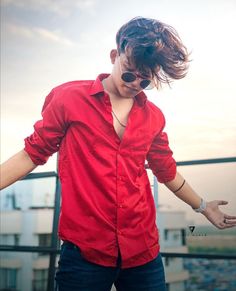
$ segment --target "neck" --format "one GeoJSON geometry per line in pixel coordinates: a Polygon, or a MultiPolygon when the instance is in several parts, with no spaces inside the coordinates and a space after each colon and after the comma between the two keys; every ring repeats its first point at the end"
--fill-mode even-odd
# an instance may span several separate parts
{"type": "Polygon", "coordinates": [[[109,94],[115,95],[119,96],[120,95],[114,83],[111,75],[108,76],[108,77],[102,80],[102,83],[105,91],[109,94]]]}
{"type": "Polygon", "coordinates": [[[102,80],[102,82],[104,89],[108,94],[109,95],[112,106],[122,106],[122,104],[126,105],[126,106],[131,104],[132,105],[134,101],[134,98],[121,96],[119,92],[116,88],[112,79],[110,76],[107,78],[102,80]]]}
{"type": "Polygon", "coordinates": [[[122,95],[118,89],[117,88],[112,77],[112,75],[111,75],[104,79],[103,79],[102,83],[105,91],[111,96],[111,94],[114,98],[123,100],[132,99],[133,99],[134,96],[126,96],[122,95]]]}

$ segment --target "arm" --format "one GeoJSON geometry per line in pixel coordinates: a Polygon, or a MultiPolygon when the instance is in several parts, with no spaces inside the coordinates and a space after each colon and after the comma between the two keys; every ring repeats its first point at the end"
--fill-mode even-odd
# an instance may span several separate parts
{"type": "MultiPolygon", "coordinates": [[[[153,141],[149,151],[147,155],[148,164],[153,173],[157,178],[159,182],[164,183],[176,196],[189,205],[195,209],[199,209],[202,199],[191,187],[187,182],[183,183],[184,179],[176,170],[176,163],[172,156],[172,152],[169,146],[168,138],[167,134],[161,131],[161,132],[157,134],[153,141]]],[[[236,226],[236,216],[231,216],[224,213],[219,210],[219,205],[224,205],[229,202],[222,200],[213,200],[215,201],[206,202],[204,209],[205,210],[200,212],[214,225],[218,228],[222,229],[231,227],[236,226]]]]}
{"type": "MultiPolygon", "coordinates": [[[[199,207],[202,199],[192,188],[186,181],[183,185],[184,179],[177,171],[175,178],[169,182],[164,183],[170,191],[171,190],[176,196],[189,205],[194,209],[200,208],[199,207]]],[[[214,201],[206,202],[206,208],[201,212],[212,224],[221,229],[228,228],[236,226],[236,216],[231,216],[224,213],[219,210],[219,205],[224,205],[228,203],[227,201],[220,201],[216,200],[214,201]]]]}
{"type": "Polygon", "coordinates": [[[180,190],[179,188],[180,188],[183,183],[184,179],[177,171],[175,178],[169,182],[166,182],[165,184],[168,189],[173,192],[176,196],[189,205],[193,208],[195,209],[199,208],[201,202],[201,198],[191,187],[186,181],[180,190]],[[179,191],[175,191],[178,190],[179,189],[179,191]]]}
{"type": "Polygon", "coordinates": [[[64,91],[58,88],[51,91],[46,98],[42,112],[42,120],[38,120],[34,125],[34,132],[30,136],[25,139],[25,148],[1,165],[0,188],[1,189],[5,188],[29,173],[39,165],[45,164],[51,155],[59,150],[60,144],[66,132],[68,125],[67,119],[64,108],[64,101],[66,97],[64,99],[64,91]]]}
{"type": "Polygon", "coordinates": [[[9,159],[1,165],[0,184],[0,189],[2,189],[12,184],[18,180],[22,178],[36,168],[36,166],[32,161],[27,153],[23,150],[22,150],[16,154],[9,159]]]}

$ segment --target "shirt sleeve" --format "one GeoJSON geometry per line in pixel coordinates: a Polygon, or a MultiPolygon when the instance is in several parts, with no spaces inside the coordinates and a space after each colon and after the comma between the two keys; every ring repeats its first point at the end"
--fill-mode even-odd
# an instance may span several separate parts
{"type": "Polygon", "coordinates": [[[174,179],[176,174],[176,162],[173,157],[173,153],[170,148],[167,134],[162,131],[158,134],[157,134],[153,141],[149,151],[147,155],[147,158],[148,164],[153,173],[157,178],[159,182],[164,183],[165,183],[174,179]]]}
{"type": "Polygon", "coordinates": [[[63,101],[62,94],[53,89],[46,98],[43,106],[42,113],[42,119],[38,121],[34,124],[34,132],[29,136],[25,140],[25,146],[24,150],[27,152],[34,164],[38,165],[42,165],[46,163],[48,159],[51,155],[59,150],[60,144],[65,134],[68,127],[68,123],[65,112],[63,101]]]}

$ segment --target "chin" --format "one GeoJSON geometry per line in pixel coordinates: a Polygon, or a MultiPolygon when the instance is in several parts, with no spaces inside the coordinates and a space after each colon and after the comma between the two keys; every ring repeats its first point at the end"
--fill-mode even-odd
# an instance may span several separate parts
{"type": "Polygon", "coordinates": [[[137,95],[140,91],[134,88],[132,88],[128,86],[124,85],[123,87],[122,85],[122,93],[124,94],[120,94],[123,96],[121,97],[128,98],[132,98],[137,95]]]}

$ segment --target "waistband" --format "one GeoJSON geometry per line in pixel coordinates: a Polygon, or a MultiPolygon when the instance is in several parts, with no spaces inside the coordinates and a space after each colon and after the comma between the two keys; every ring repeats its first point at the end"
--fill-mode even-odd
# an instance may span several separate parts
{"type": "MultiPolygon", "coordinates": [[[[73,243],[69,241],[63,241],[63,244],[61,245],[64,245],[69,248],[72,249],[74,249],[80,252],[81,252],[81,250],[79,246],[74,244],[75,243],[73,243]]],[[[120,267],[121,265],[121,255],[120,250],[118,247],[118,252],[117,263],[117,267],[120,267]]]]}

